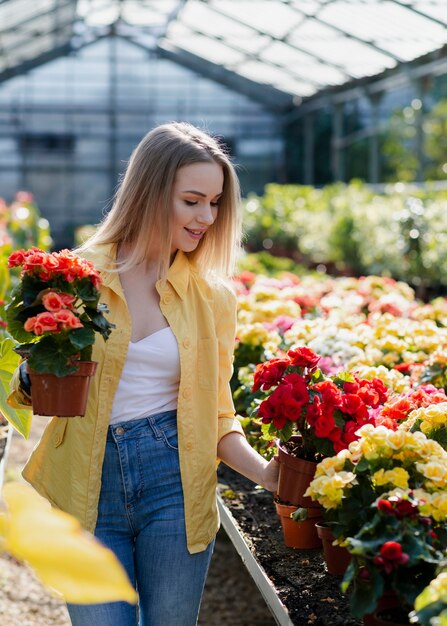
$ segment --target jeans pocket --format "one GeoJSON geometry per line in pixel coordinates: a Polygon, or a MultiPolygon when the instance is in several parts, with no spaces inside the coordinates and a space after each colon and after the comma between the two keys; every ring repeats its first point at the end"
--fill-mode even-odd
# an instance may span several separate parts
{"type": "Polygon", "coordinates": [[[172,449],[178,452],[178,434],[176,422],[177,421],[171,420],[167,423],[163,424],[157,424],[158,428],[162,435],[162,438],[167,447],[172,449]]]}

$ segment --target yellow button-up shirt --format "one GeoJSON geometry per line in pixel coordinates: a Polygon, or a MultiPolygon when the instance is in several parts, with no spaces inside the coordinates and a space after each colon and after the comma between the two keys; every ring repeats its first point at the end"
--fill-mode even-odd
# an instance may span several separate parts
{"type": "MultiPolygon", "coordinates": [[[[179,251],[169,270],[166,281],[158,281],[156,287],[160,297],[160,307],[178,342],[181,371],[177,414],[180,469],[184,496],[186,532],[189,552],[194,553],[204,550],[216,533],[219,523],[216,501],[216,468],[217,444],[223,436],[233,431],[244,433],[235,414],[229,383],[231,375],[235,334],[236,301],[233,292],[221,282],[212,283],[200,276],[185,254],[179,251]]],[[[101,484],[101,472],[112,405],[125,360],[131,335],[131,319],[118,274],[107,270],[115,267],[115,246],[101,245],[85,254],[103,276],[100,301],[106,303],[110,312],[106,317],[116,326],[106,343],[99,335],[93,347],[93,360],[99,363],[91,384],[85,417],[51,419],[23,471],[24,478],[55,506],[75,516],[87,530],[94,532],[101,484]]],[[[17,406],[26,402],[19,389],[17,374],[12,381],[11,405],[17,406]]]]}

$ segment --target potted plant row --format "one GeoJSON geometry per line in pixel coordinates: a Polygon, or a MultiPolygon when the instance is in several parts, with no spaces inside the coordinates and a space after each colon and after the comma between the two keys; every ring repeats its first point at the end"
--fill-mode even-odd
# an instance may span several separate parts
{"type": "MultiPolygon", "coordinates": [[[[304,531],[305,521],[312,527],[313,540],[308,547],[320,546],[321,541],[314,523],[322,522],[322,512],[319,504],[304,494],[315,474],[317,463],[323,458],[332,456],[357,439],[356,431],[364,424],[376,423],[372,411],[384,403],[388,396],[388,390],[380,379],[365,380],[347,372],[342,372],[333,377],[325,376],[318,367],[319,356],[308,347],[298,347],[290,350],[281,357],[273,358],[257,365],[254,374],[253,391],[255,395],[252,413],[262,420],[264,432],[269,436],[278,436],[279,479],[276,503],[278,514],[287,518],[292,515],[304,531]]],[[[295,547],[303,547],[303,542],[299,540],[295,547]]],[[[286,543],[290,545],[290,541],[286,536],[286,543]]]]}
{"type": "Polygon", "coordinates": [[[103,314],[108,312],[106,305],[99,302],[100,296],[99,288],[102,281],[100,274],[90,262],[68,250],[50,253],[35,247],[16,251],[9,256],[8,268],[22,268],[19,283],[12,292],[11,299],[5,308],[8,333],[19,343],[14,349],[25,360],[31,383],[31,398],[34,414],[69,417],[84,416],[90,380],[95,372],[97,364],[91,360],[95,333],[99,333],[107,341],[113,327],[103,314]]]}

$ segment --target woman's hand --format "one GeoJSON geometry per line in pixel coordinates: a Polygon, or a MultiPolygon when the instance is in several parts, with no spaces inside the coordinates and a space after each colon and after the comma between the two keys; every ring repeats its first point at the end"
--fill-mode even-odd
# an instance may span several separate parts
{"type": "Polygon", "coordinates": [[[264,488],[270,491],[276,493],[278,485],[279,467],[279,462],[276,456],[270,460],[270,462],[264,467],[262,479],[260,483],[264,488]]]}
{"type": "Polygon", "coordinates": [[[277,490],[278,477],[279,471],[279,461],[274,457],[269,463],[257,452],[251,447],[244,436],[238,432],[230,432],[221,439],[218,445],[218,457],[226,464],[230,467],[266,489],[273,492],[277,490]]]}

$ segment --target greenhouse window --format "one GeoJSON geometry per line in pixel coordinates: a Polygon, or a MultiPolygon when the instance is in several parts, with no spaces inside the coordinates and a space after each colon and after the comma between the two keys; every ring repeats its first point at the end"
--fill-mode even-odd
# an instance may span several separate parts
{"type": "Polygon", "coordinates": [[[19,145],[21,150],[25,152],[52,153],[64,154],[74,152],[75,144],[75,135],[70,133],[51,133],[46,132],[42,133],[29,133],[22,134],[19,138],[19,145]]]}

